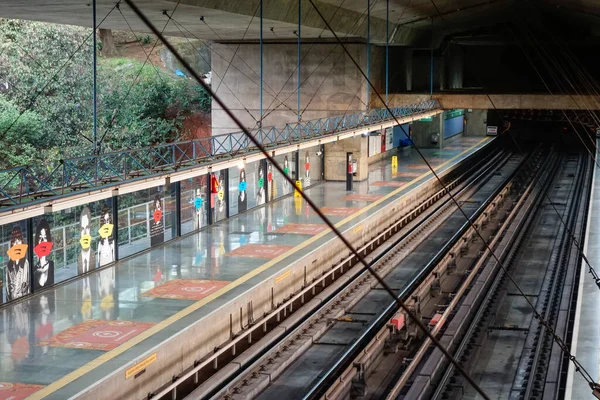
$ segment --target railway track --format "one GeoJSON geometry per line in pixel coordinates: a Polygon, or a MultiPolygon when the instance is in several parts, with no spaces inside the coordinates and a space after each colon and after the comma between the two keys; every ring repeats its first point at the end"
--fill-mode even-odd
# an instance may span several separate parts
{"type": "MultiPolygon", "coordinates": [[[[185,398],[302,398],[305,394],[299,388],[309,387],[316,382],[309,396],[318,397],[320,391],[330,388],[338,377],[325,373],[330,368],[342,373],[342,364],[331,366],[331,361],[338,358],[350,360],[350,355],[343,352],[354,351],[373,333],[379,348],[363,363],[365,375],[381,353],[391,351],[403,355],[397,365],[403,367],[410,352],[403,344],[416,342],[421,336],[405,317],[403,326],[396,326],[396,332],[391,327],[391,320],[396,312],[387,293],[380,289],[368,272],[361,272],[362,266],[354,265],[345,275],[325,288],[318,296],[323,306],[310,311],[310,304],[297,310],[278,326],[288,333],[284,335],[266,334],[257,344],[261,352],[243,353],[231,362],[236,371],[229,374],[217,373],[185,398]],[[383,335],[390,331],[391,337],[385,337],[375,332],[383,324],[383,335]],[[307,307],[309,312],[300,312],[307,307]],[[333,379],[318,379],[325,376],[333,379]]],[[[428,214],[404,222],[402,229],[368,255],[369,260],[406,301],[412,295],[412,307],[426,318],[432,311],[434,316],[442,305],[453,296],[445,288],[464,279],[464,273],[480,251],[482,244],[473,239],[473,234],[464,218],[448,198],[428,214]]],[[[486,234],[491,235],[514,202],[510,198],[519,193],[515,190],[533,177],[531,171],[540,169],[544,163],[543,153],[539,151],[529,158],[513,154],[499,154],[471,171],[480,171],[452,190],[466,212],[478,220],[486,234]]],[[[361,378],[345,380],[359,383],[346,386],[341,392],[361,391],[361,378]]],[[[383,379],[380,388],[386,387],[383,379]]]]}
{"type": "MultiPolygon", "coordinates": [[[[316,312],[322,304],[338,293],[350,281],[356,278],[361,268],[356,266],[358,261],[355,256],[349,255],[341,258],[340,262],[332,266],[321,276],[305,283],[300,291],[295,293],[281,303],[273,304],[272,311],[259,318],[250,321],[246,327],[227,342],[215,349],[213,353],[197,361],[177,376],[173,377],[172,382],[147,395],[149,399],[177,399],[184,398],[197,387],[203,393],[200,397],[213,394],[246,369],[253,362],[271,349],[294,329],[316,312]]],[[[439,214],[448,208],[450,201],[444,190],[440,187],[410,209],[398,214],[397,219],[390,221],[383,231],[358,249],[362,255],[374,258],[381,257],[402,238],[416,235],[439,220],[439,214]]],[[[478,180],[508,160],[512,150],[498,143],[485,151],[478,153],[464,162],[457,168],[441,175],[446,186],[456,194],[465,192],[478,180]]]]}
{"type": "MultiPolygon", "coordinates": [[[[524,295],[561,338],[568,338],[570,332],[569,317],[573,312],[578,264],[580,256],[573,244],[569,231],[580,241],[583,234],[590,175],[589,159],[577,153],[555,155],[545,169],[523,193],[518,204],[507,217],[507,222],[491,243],[497,256],[506,267],[516,286],[487,252],[475,268],[475,277],[456,300],[457,304],[446,325],[440,332],[441,340],[491,398],[525,399],[547,399],[560,398],[565,386],[568,359],[554,342],[552,335],[534,314],[524,295]]],[[[479,398],[478,394],[465,382],[443,358],[441,353],[424,343],[420,349],[428,355],[408,365],[409,374],[404,374],[389,391],[385,398],[420,399],[462,399],[479,398]]]]}

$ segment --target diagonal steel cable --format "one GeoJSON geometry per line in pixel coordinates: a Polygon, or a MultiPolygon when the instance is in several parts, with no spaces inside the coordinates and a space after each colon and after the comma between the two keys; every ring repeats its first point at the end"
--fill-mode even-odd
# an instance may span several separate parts
{"type": "MultiPolygon", "coordinates": [[[[479,230],[475,228],[471,220],[463,213],[478,236],[483,242],[487,249],[503,271],[505,275],[514,286],[521,296],[532,310],[534,315],[552,336],[554,341],[568,357],[571,362],[575,365],[576,369],[586,381],[592,390],[599,390],[600,386],[583,366],[570,351],[568,346],[565,342],[555,331],[549,322],[545,319],[543,315],[538,312],[535,306],[523,291],[509,272],[505,266],[498,258],[491,248],[488,242],[484,240],[479,230]]],[[[450,30],[448,25],[442,15],[434,1],[430,0],[442,21],[446,26],[448,30],[450,30]]],[[[510,130],[506,130],[517,146],[520,151],[520,146],[510,132],[510,130]]],[[[487,91],[486,95],[495,110],[498,111],[487,91]]],[[[556,210],[557,216],[561,214],[556,210]]],[[[546,192],[546,197],[548,197],[546,192]]],[[[463,210],[459,207],[461,211],[463,210]]]]}
{"type": "MultiPolygon", "coordinates": [[[[372,268],[365,260],[311,199],[296,185],[295,181],[286,175],[282,168],[262,145],[243,125],[234,113],[230,111],[222,100],[218,97],[189,64],[163,36],[131,0],[124,0],[147,26],[162,40],[164,44],[182,64],[195,79],[212,95],[214,100],[221,106],[226,113],[244,132],[250,140],[276,168],[294,189],[298,191],[301,196],[315,212],[335,234],[361,263],[375,278],[391,296],[399,307],[410,317],[449,360],[455,367],[485,400],[489,398],[473,379],[449,353],[424,325],[422,321],[402,302],[387,283],[372,268]]],[[[354,59],[347,50],[320,12],[315,6],[312,0],[309,0],[312,5],[350,57],[361,72],[367,78],[354,59]]],[[[421,152],[417,150],[423,158],[437,180],[442,181],[423,156],[421,152]]],[[[458,207],[458,204],[445,185],[442,184],[444,189],[454,201],[458,207]]],[[[371,82],[367,79],[372,88],[371,82]]]]}

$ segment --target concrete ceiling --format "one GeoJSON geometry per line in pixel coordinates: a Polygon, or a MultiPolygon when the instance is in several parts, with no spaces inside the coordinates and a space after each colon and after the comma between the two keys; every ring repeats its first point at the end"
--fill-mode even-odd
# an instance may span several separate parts
{"type": "MultiPolygon", "coordinates": [[[[495,24],[510,19],[516,3],[539,5],[544,9],[560,13],[565,12],[592,25],[600,24],[600,0],[434,0],[437,10],[430,0],[390,0],[390,20],[389,29],[392,43],[399,45],[426,46],[437,45],[447,33],[461,32],[495,24]]],[[[162,30],[168,20],[162,10],[173,13],[173,20],[166,27],[165,34],[169,36],[194,36],[202,39],[222,41],[256,40],[259,36],[258,0],[137,0],[137,6],[162,30]],[[199,20],[202,15],[206,23],[199,20]]],[[[86,26],[92,26],[91,0],[13,0],[0,2],[0,17],[25,19],[86,26]]],[[[315,0],[316,5],[330,22],[338,35],[348,38],[367,38],[366,18],[367,0],[315,0]]],[[[264,36],[267,40],[296,40],[298,0],[263,0],[264,36]]],[[[116,0],[97,0],[98,22],[106,17],[101,27],[122,30],[129,30],[125,18],[136,32],[145,32],[149,31],[123,2],[120,7],[125,19],[116,9],[111,12],[116,0]]],[[[302,38],[318,38],[327,39],[333,37],[308,0],[302,0],[302,38]]],[[[375,42],[386,42],[386,0],[371,0],[371,39],[375,42]]]]}

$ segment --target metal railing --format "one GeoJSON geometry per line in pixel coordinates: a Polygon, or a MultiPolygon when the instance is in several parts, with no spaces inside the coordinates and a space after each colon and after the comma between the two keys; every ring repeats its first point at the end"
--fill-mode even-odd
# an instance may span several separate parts
{"type": "MultiPolygon", "coordinates": [[[[210,137],[89,156],[61,160],[51,168],[39,166],[23,166],[0,171],[0,212],[28,204],[52,199],[150,177],[157,176],[213,163],[218,160],[235,158],[260,151],[242,131],[210,137]]],[[[386,109],[375,109],[358,113],[287,124],[282,128],[275,127],[252,130],[251,134],[267,148],[274,148],[332,135],[342,132],[390,121],[395,117],[399,119],[442,108],[437,100],[430,100],[416,104],[391,108],[391,113],[386,109]]]]}

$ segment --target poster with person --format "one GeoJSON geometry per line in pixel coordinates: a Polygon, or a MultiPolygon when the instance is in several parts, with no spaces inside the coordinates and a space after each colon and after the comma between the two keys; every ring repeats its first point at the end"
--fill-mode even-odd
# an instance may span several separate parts
{"type": "Polygon", "coordinates": [[[246,172],[245,168],[241,168],[239,173],[238,198],[238,213],[246,212],[247,208],[247,191],[246,172]]]}
{"type": "Polygon", "coordinates": [[[100,225],[99,234],[100,238],[98,244],[97,252],[98,262],[97,266],[103,266],[111,263],[115,261],[115,247],[113,232],[114,227],[111,209],[106,203],[102,207],[100,217],[100,225]]]}
{"type": "Polygon", "coordinates": [[[305,156],[305,162],[304,169],[305,167],[305,172],[303,180],[303,188],[305,188],[311,185],[310,170],[310,156],[308,151],[306,151],[305,156]]]}
{"type": "Polygon", "coordinates": [[[163,200],[160,194],[156,194],[153,201],[151,210],[151,214],[149,215],[150,221],[150,237],[151,247],[164,243],[164,234],[163,211],[163,200]]]}
{"type": "Polygon", "coordinates": [[[266,201],[265,174],[264,167],[264,163],[260,161],[258,171],[257,187],[256,198],[256,202],[257,206],[263,205],[266,201]]]}
{"type": "Polygon", "coordinates": [[[51,230],[49,225],[45,218],[41,218],[38,223],[35,231],[34,242],[35,243],[34,252],[36,256],[36,260],[33,270],[34,291],[48,287],[54,284],[54,262],[51,255],[53,244],[51,230]]]}
{"type": "Polygon", "coordinates": [[[4,283],[6,288],[6,301],[12,301],[30,293],[31,282],[30,279],[30,266],[27,255],[28,246],[24,238],[26,229],[19,224],[15,224],[12,229],[10,237],[10,246],[7,252],[8,260],[5,271],[4,283]]]}
{"type": "Polygon", "coordinates": [[[224,171],[220,171],[218,181],[217,198],[215,210],[215,221],[219,221],[226,218],[227,208],[225,196],[225,175],[224,171]]]}
{"type": "Polygon", "coordinates": [[[96,265],[96,256],[92,251],[91,222],[92,224],[91,212],[88,207],[84,207],[81,212],[79,225],[80,229],[80,239],[79,241],[81,249],[78,258],[78,274],[81,275],[95,269],[96,265]]]}
{"type": "Polygon", "coordinates": [[[202,191],[199,187],[195,189],[194,206],[194,213],[193,215],[194,229],[197,230],[201,229],[204,217],[204,201],[202,195],[202,191]]]}
{"type": "Polygon", "coordinates": [[[276,198],[277,194],[276,180],[275,179],[273,171],[273,167],[272,163],[268,162],[267,163],[267,198],[269,202],[276,198]]]}
{"type": "Polygon", "coordinates": [[[290,170],[288,156],[284,156],[283,165],[284,177],[282,180],[283,193],[281,194],[285,195],[290,193],[291,186],[286,177],[290,177],[290,170]]]}

